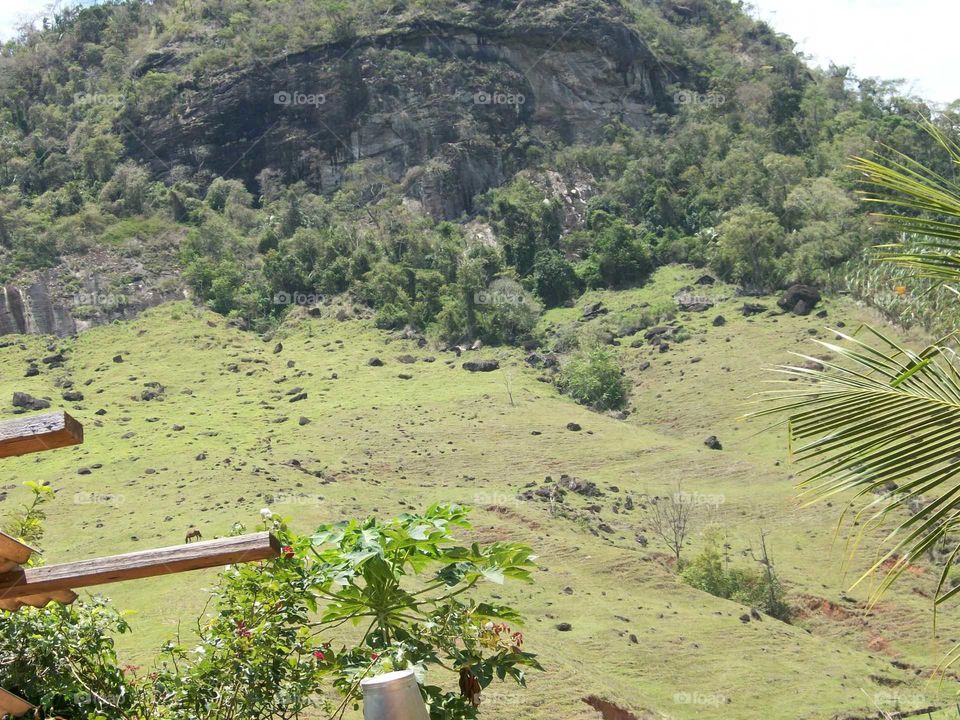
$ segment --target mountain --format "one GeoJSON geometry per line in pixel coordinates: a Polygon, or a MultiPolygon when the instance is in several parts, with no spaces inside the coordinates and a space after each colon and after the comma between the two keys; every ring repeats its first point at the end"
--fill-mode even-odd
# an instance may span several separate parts
{"type": "Polygon", "coordinates": [[[0,173],[0,271],[8,286],[0,299],[0,331],[69,334],[187,294],[253,327],[269,327],[288,307],[271,301],[277,293],[350,294],[379,313],[383,327],[417,326],[454,341],[491,335],[470,320],[478,310],[459,299],[507,272],[548,305],[570,301],[584,289],[640,282],[656,266],[673,261],[712,265],[723,278],[758,290],[798,283],[837,283],[836,268],[878,235],[863,224],[844,159],[885,139],[922,157],[933,147],[915,121],[930,109],[898,94],[897,85],[857,79],[845,68],[811,71],[795,53],[793,43],[727,0],[544,2],[264,2],[136,2],[131,0],[63,10],[3,48],[0,93],[3,169],[0,173]],[[485,262],[484,277],[470,279],[464,261],[497,247],[501,260],[485,262]]]}

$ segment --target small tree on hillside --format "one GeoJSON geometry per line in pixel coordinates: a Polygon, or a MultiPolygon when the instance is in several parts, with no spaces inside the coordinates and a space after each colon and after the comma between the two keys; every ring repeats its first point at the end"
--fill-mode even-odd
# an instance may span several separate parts
{"type": "Polygon", "coordinates": [[[664,541],[674,554],[677,564],[680,564],[682,548],[688,533],[691,517],[693,513],[693,504],[688,502],[678,486],[677,491],[673,495],[666,498],[659,498],[652,503],[651,526],[654,534],[664,541]]]}

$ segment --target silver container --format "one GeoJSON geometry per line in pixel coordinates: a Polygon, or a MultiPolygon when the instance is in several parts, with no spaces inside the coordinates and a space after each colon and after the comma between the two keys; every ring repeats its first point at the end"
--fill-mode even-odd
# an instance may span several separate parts
{"type": "Polygon", "coordinates": [[[404,670],[389,673],[360,681],[364,702],[363,712],[364,720],[429,720],[429,716],[420,692],[414,672],[410,670],[404,670]]]}

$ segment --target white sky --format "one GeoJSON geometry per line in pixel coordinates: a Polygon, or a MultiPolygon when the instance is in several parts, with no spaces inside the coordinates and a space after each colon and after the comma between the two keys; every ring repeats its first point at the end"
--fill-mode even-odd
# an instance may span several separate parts
{"type": "MultiPolygon", "coordinates": [[[[779,31],[789,34],[817,64],[825,65],[831,60],[837,64],[851,66],[858,76],[908,80],[908,89],[918,95],[944,104],[960,98],[960,42],[955,35],[960,23],[960,3],[956,0],[752,0],[757,15],[766,20],[779,31]]],[[[19,20],[37,15],[50,5],[49,0],[0,0],[0,39],[9,38],[19,20]]]]}
{"type": "Polygon", "coordinates": [[[907,80],[909,89],[916,95],[944,104],[960,98],[960,43],[956,35],[960,14],[960,4],[955,0],[752,0],[757,15],[779,31],[790,35],[804,52],[811,56],[814,63],[825,66],[831,59],[835,64],[851,66],[857,76],[907,80]]]}

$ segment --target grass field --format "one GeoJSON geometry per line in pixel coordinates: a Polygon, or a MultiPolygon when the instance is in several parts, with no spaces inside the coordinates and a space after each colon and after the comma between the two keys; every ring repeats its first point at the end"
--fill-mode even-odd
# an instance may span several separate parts
{"type": "MultiPolygon", "coordinates": [[[[55,344],[67,354],[66,367],[24,378],[29,359],[49,355],[47,338],[21,337],[0,351],[0,395],[8,400],[16,390],[50,398],[85,424],[84,446],[6,461],[2,511],[11,511],[26,499],[24,480],[49,481],[58,493],[50,507],[45,556],[53,562],[179,543],[194,525],[208,538],[227,533],[236,520],[254,529],[262,506],[290,517],[296,530],[309,531],[322,522],[370,514],[387,516],[442,500],[472,505],[476,539],[517,539],[535,547],[539,558],[535,585],[488,586],[485,590],[516,604],[527,616],[527,647],[539,654],[547,671],[532,674],[527,692],[496,685],[485,694],[485,718],[598,718],[584,697],[606,699],[642,718],[859,718],[879,710],[947,703],[948,688],[926,678],[960,632],[954,611],[943,613],[934,638],[931,611],[936,569],[920,567],[869,613],[862,608],[869,588],[844,592],[871,558],[858,556],[844,574],[843,542],[834,542],[837,506],[798,506],[782,433],[739,421],[748,395],[764,388],[761,368],[790,360],[789,351],[817,352],[810,337],[832,338],[825,326],[841,321],[850,330],[875,316],[845,300],[826,301],[827,319],[763,313],[744,318],[720,285],[707,291],[719,304],[708,312],[676,316],[686,338],[665,353],[623,337],[617,351],[633,382],[631,415],[623,421],[578,406],[541,381],[520,350],[484,349],[470,355],[501,360],[497,373],[467,373],[457,357],[376,331],[369,322],[310,318],[299,312],[269,342],[229,327],[223,318],[182,303],[161,306],[126,324],[103,327],[55,344]],[[696,591],[678,580],[639,503],[631,512],[620,505],[627,495],[666,495],[679,487],[706,500],[696,512],[688,557],[696,553],[707,527],[725,528],[733,562],[752,567],[761,530],[799,616],[792,625],[769,618],[742,623],[743,606],[696,591]],[[605,492],[601,498],[571,500],[573,519],[553,513],[549,504],[516,499],[526,485],[565,473],[593,481],[605,492]],[[68,376],[86,399],[64,403],[57,382],[68,376]],[[147,382],[163,386],[160,398],[141,400],[147,382]],[[722,440],[722,452],[703,446],[708,434],[722,440]],[[418,358],[412,365],[396,360],[406,353],[418,358]],[[385,362],[381,368],[366,364],[374,355],[385,362]],[[711,323],[719,313],[728,321],[719,328],[711,323]]],[[[105,587],[117,606],[130,611],[135,634],[118,639],[125,659],[148,666],[157,647],[200,614],[216,573],[207,572],[105,587]]],[[[663,304],[694,277],[692,270],[665,267],[644,289],[588,294],[573,308],[547,312],[544,327],[572,327],[587,337],[650,304],[663,304]],[[582,323],[582,306],[601,299],[611,312],[582,323]]],[[[776,311],[771,298],[757,300],[776,311]]]]}

